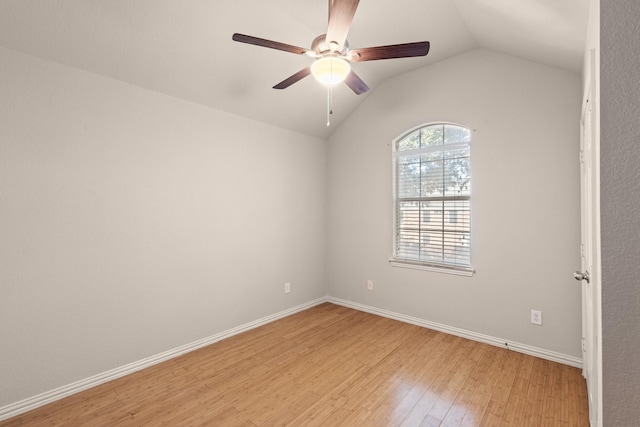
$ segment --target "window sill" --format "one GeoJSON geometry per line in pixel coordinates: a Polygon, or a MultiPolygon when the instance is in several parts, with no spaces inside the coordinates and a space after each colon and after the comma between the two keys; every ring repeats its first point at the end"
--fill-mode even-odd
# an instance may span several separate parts
{"type": "Polygon", "coordinates": [[[391,266],[395,267],[415,269],[435,272],[456,275],[471,277],[475,273],[475,269],[468,267],[451,267],[451,268],[419,263],[415,263],[407,261],[395,259],[390,259],[389,261],[391,266]]]}

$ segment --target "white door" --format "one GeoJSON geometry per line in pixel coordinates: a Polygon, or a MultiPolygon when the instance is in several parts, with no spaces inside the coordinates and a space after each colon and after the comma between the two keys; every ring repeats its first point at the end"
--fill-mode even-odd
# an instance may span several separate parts
{"type": "MultiPolygon", "coordinates": [[[[577,280],[581,281],[582,287],[583,335],[583,373],[587,381],[591,426],[602,426],[601,413],[601,319],[600,311],[601,303],[599,263],[599,250],[600,245],[599,232],[599,138],[597,134],[597,113],[598,105],[595,98],[595,82],[591,79],[583,106],[581,125],[581,149],[580,153],[581,171],[581,241],[581,271],[574,273],[577,280]]],[[[593,54],[590,59],[594,62],[593,54]]]]}

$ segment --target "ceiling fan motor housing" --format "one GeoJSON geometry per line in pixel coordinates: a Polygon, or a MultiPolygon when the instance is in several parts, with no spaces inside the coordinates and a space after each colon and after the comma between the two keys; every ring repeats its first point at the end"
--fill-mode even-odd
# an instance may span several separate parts
{"type": "Polygon", "coordinates": [[[316,53],[318,57],[324,56],[328,54],[337,54],[341,56],[346,56],[349,50],[349,44],[346,39],[342,50],[338,50],[339,46],[337,44],[326,41],[326,34],[324,34],[319,36],[314,39],[311,45],[311,50],[316,53]]]}

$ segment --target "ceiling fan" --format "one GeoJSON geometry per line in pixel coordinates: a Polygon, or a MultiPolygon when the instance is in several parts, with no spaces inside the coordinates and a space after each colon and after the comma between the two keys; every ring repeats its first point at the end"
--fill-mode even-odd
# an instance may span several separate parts
{"type": "Polygon", "coordinates": [[[430,43],[426,41],[355,49],[350,49],[347,37],[359,0],[329,0],[329,19],[327,33],[319,36],[314,39],[309,49],[247,35],[236,33],[231,37],[234,41],[261,46],[293,53],[306,55],[316,59],[312,65],[301,70],[274,86],[273,89],[284,89],[299,81],[310,74],[314,75],[320,82],[326,85],[334,85],[343,81],[358,95],[366,92],[370,89],[351,68],[348,63],[397,58],[424,56],[429,52],[430,43]]]}
{"type": "MultiPolygon", "coordinates": [[[[369,88],[366,84],[351,68],[350,63],[387,59],[423,56],[427,55],[431,44],[427,41],[355,49],[351,49],[347,40],[347,36],[358,5],[359,0],[328,0],[329,17],[327,33],[319,36],[314,39],[309,49],[247,35],[236,33],[231,38],[235,41],[308,56],[315,59],[313,63],[272,87],[278,89],[284,89],[290,86],[311,74],[321,83],[330,88],[344,81],[347,86],[357,95],[367,92],[369,88]]],[[[331,89],[328,93],[329,99],[328,105],[329,115],[331,112],[331,89]]]]}

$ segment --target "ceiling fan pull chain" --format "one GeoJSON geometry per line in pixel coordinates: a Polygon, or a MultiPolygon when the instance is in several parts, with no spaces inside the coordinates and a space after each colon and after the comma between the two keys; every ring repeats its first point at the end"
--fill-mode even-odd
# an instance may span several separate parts
{"type": "Polygon", "coordinates": [[[333,96],[332,91],[333,87],[330,87],[329,90],[330,97],[329,108],[329,114],[332,115],[333,115],[333,96]]]}
{"type": "Polygon", "coordinates": [[[327,87],[327,122],[326,126],[329,127],[330,125],[330,117],[332,113],[333,115],[332,106],[332,89],[329,85],[329,87],[327,87]]]}

